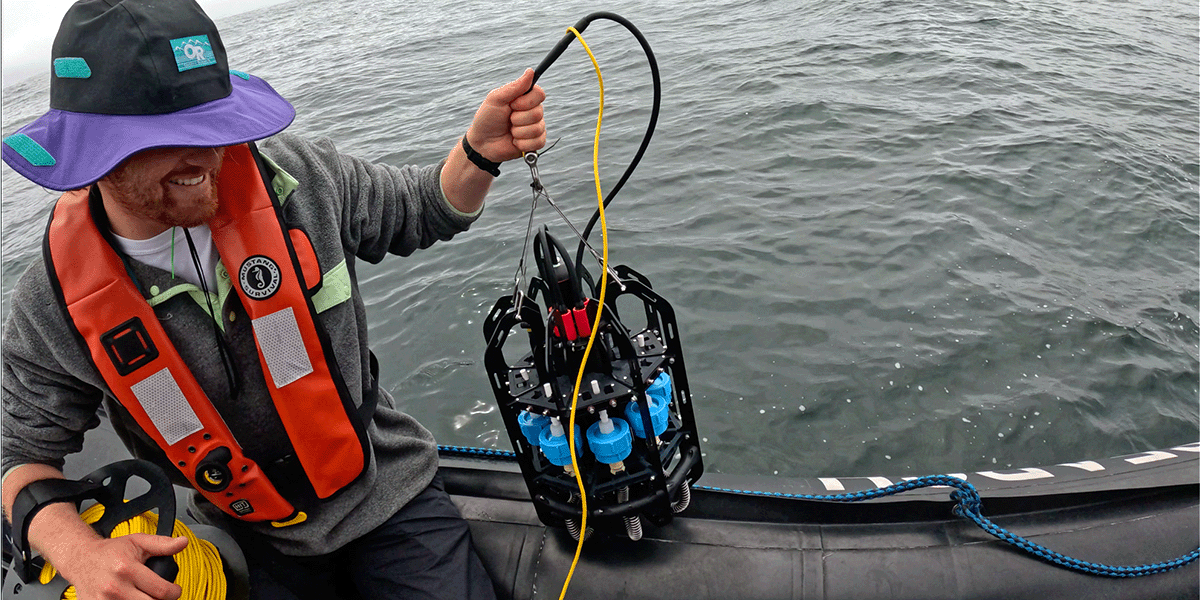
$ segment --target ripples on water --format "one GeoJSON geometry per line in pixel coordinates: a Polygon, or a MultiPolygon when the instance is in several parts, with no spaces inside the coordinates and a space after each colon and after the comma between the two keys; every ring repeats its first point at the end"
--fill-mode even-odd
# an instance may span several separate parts
{"type": "MultiPolygon", "coordinates": [[[[1198,436],[1197,378],[1200,371],[1198,204],[1197,14],[1193,2],[789,2],[770,0],[651,4],[624,1],[605,7],[632,20],[650,39],[663,74],[663,111],[652,147],[609,213],[611,257],[646,273],[677,309],[710,470],[789,475],[902,474],[1064,462],[1193,442],[1198,436]]],[[[485,92],[538,62],[566,29],[597,7],[581,2],[537,3],[519,0],[500,10],[488,3],[292,2],[220,22],[234,67],[261,75],[298,106],[293,132],[332,137],[344,151],[392,163],[437,161],[463,130],[485,92]]],[[[508,447],[482,368],[482,317],[508,286],[520,254],[529,197],[526,172],[513,163],[496,185],[486,214],[470,233],[412,257],[361,268],[377,352],[385,365],[384,384],[446,444],[508,447]]],[[[543,181],[575,222],[584,222],[595,206],[589,164],[598,90],[588,60],[576,43],[543,78],[551,135],[563,140],[541,163],[543,181]]],[[[584,32],[605,75],[606,107],[600,162],[607,192],[635,150],[649,113],[650,79],[637,43],[614,24],[599,20],[584,32]]],[[[34,256],[51,194],[33,188],[4,168],[4,293],[34,256]]],[[[44,110],[47,86],[41,78],[4,89],[6,135],[44,110]]],[[[539,215],[563,239],[567,228],[547,209],[539,215]]]]}

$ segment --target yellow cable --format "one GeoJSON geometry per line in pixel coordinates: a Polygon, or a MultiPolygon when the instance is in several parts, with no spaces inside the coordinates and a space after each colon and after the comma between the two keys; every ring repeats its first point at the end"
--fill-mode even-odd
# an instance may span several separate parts
{"type": "MultiPolygon", "coordinates": [[[[182,587],[181,600],[225,600],[227,593],[227,585],[219,553],[213,544],[196,536],[182,521],[176,520],[173,532],[174,537],[183,536],[189,538],[187,547],[173,557],[180,568],[175,583],[182,587]]],[[[117,525],[110,536],[114,538],[134,533],[156,534],[158,519],[155,513],[147,512],[117,525]]],[[[96,523],[103,515],[104,506],[96,503],[81,514],[81,518],[88,524],[96,523]]],[[[39,583],[48,584],[55,576],[58,571],[50,564],[46,562],[39,577],[39,583]]],[[[77,598],[74,586],[69,586],[62,595],[63,600],[73,600],[77,598]]]]}
{"type": "Polygon", "coordinates": [[[579,537],[575,554],[558,600],[563,600],[580,557],[587,530],[587,495],[577,462],[575,447],[575,422],[577,401],[587,360],[598,332],[600,321],[604,306],[607,283],[608,259],[607,232],[602,191],[598,167],[598,152],[601,123],[603,115],[604,97],[603,79],[595,57],[579,32],[573,27],[567,30],[578,39],[591,60],[598,79],[600,101],[599,111],[593,145],[593,172],[598,202],[603,246],[601,274],[597,312],[585,350],[575,384],[570,411],[569,428],[569,446],[571,461],[581,498],[581,520],[579,537]]]}

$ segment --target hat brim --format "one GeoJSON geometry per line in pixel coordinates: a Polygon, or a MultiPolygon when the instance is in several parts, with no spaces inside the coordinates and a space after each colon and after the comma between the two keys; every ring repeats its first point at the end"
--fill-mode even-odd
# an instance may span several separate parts
{"type": "Polygon", "coordinates": [[[79,189],[97,181],[130,156],[142,150],[164,147],[209,147],[228,146],[266,138],[283,130],[294,120],[295,111],[291,104],[261,78],[231,74],[232,92],[229,96],[171,113],[148,115],[113,115],[72,112],[53,109],[20,130],[14,136],[22,134],[41,146],[53,159],[32,162],[6,142],[2,149],[3,160],[16,171],[40,186],[61,191],[79,189]]]}

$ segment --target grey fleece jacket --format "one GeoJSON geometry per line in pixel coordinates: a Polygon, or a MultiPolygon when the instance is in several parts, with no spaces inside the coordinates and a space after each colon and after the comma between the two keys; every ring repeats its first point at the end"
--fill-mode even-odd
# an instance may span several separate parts
{"type": "MultiPolygon", "coordinates": [[[[380,261],[388,253],[406,255],[465,230],[478,215],[463,215],[447,203],[440,189],[440,165],[400,168],[373,164],[338,153],[329,141],[310,143],[286,133],[258,143],[261,152],[276,171],[272,184],[282,198],[287,225],[304,229],[312,241],[323,275],[323,286],[314,301],[350,393],[358,405],[371,382],[365,308],[355,276],[355,260],[380,261]]],[[[3,337],[3,373],[2,472],[21,464],[42,463],[62,469],[65,456],[81,450],[85,432],[101,424],[97,412],[102,402],[118,434],[135,456],[160,460],[162,454],[114,398],[70,330],[55,299],[44,264],[39,260],[22,275],[12,295],[12,309],[3,337]]],[[[248,317],[232,288],[226,265],[217,266],[217,291],[209,293],[214,307],[220,306],[216,322],[231,352],[241,394],[231,398],[227,374],[218,355],[215,329],[203,291],[162,270],[135,262],[132,268],[169,337],[249,457],[256,460],[288,454],[289,443],[266,388],[248,317]]],[[[369,432],[373,452],[367,472],[347,488],[309,512],[306,523],[283,528],[250,524],[285,554],[312,555],[329,553],[381,524],[429,484],[437,469],[437,450],[432,435],[411,417],[396,409],[393,398],[382,388],[369,432]]],[[[197,517],[219,526],[229,526],[227,516],[196,493],[192,504],[197,517]]]]}

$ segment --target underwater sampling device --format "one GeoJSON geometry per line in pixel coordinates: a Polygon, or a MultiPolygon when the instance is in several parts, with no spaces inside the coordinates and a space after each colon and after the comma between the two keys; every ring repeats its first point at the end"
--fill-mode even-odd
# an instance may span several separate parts
{"type": "Polygon", "coordinates": [[[648,279],[625,265],[615,268],[620,282],[610,282],[603,316],[596,325],[599,300],[561,244],[544,229],[535,238],[533,249],[540,276],[531,281],[528,295],[502,296],[483,324],[488,342],[484,365],[540,520],[549,526],[565,525],[576,539],[579,535],[581,504],[575,481],[576,468],[590,497],[590,514],[596,529],[623,529],[631,539],[641,539],[641,517],[661,526],[690,502],[690,485],[698,479],[703,469],[677,323],[671,305],[652,290],[648,279]],[[530,351],[511,364],[504,356],[504,346],[516,326],[526,330],[530,351]],[[645,322],[631,327],[615,307],[621,296],[641,301],[645,322]],[[596,341],[585,361],[583,351],[594,328],[596,341]],[[583,383],[573,403],[576,375],[581,371],[583,383]],[[575,455],[573,461],[569,429],[573,422],[575,455]],[[544,311],[537,303],[539,291],[547,303],[544,311]]]}
{"type": "Polygon", "coordinates": [[[619,182],[602,202],[583,233],[571,225],[580,242],[575,259],[544,225],[532,237],[533,259],[538,272],[523,289],[526,256],[538,200],[544,200],[566,218],[540,181],[537,152],[524,155],[533,180],[533,205],[513,293],[498,300],[484,321],[485,364],[490,384],[540,520],[550,526],[565,526],[577,540],[594,530],[623,534],[636,541],[642,537],[642,519],[661,526],[690,504],[690,487],[704,472],[677,321],[672,306],[652,289],[649,279],[625,265],[609,268],[603,212],[637,165],[649,143],[658,114],[661,89],[655,58],[644,37],[627,20],[611,13],[594,13],[575,24],[536,69],[535,81],[566,48],[578,35],[593,20],[603,18],[621,23],[637,37],[648,57],[654,82],[654,100],[649,124],[641,146],[619,182]],[[598,221],[605,236],[603,257],[587,242],[587,236],[598,221]],[[518,354],[506,347],[516,329],[524,330],[528,347],[518,354]],[[585,249],[600,262],[600,281],[595,280],[584,263],[585,249]]]}

